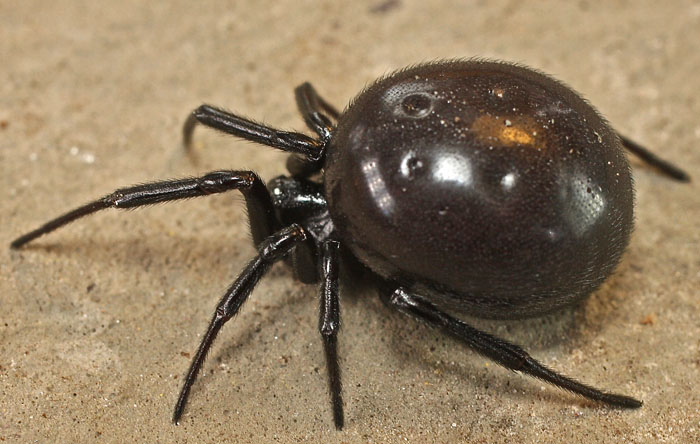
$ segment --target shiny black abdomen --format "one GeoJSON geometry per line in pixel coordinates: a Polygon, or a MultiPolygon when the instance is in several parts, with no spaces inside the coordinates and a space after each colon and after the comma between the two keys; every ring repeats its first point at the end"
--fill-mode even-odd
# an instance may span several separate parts
{"type": "Polygon", "coordinates": [[[337,235],[362,262],[378,274],[424,294],[446,308],[485,317],[516,318],[545,313],[571,303],[591,293],[612,273],[627,245],[633,221],[633,190],[629,167],[616,134],[589,104],[567,87],[541,73],[510,64],[478,61],[458,61],[425,65],[401,71],[378,81],[358,96],[341,117],[326,153],[324,191],[337,235]]]}

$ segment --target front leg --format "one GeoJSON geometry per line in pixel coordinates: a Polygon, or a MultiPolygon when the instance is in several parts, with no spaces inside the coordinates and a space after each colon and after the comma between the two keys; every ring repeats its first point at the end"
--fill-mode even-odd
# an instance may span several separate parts
{"type": "Polygon", "coordinates": [[[385,302],[402,312],[423,321],[429,325],[440,329],[459,340],[476,352],[494,361],[508,369],[528,374],[564,389],[578,394],[592,400],[604,403],[612,406],[624,408],[641,408],[642,402],[627,396],[605,392],[579,382],[555,372],[546,367],[533,358],[520,347],[504,340],[481,331],[443,312],[429,302],[417,296],[410,294],[404,289],[400,287],[389,296],[382,294],[385,302]]]}
{"type": "Polygon", "coordinates": [[[326,142],[330,139],[332,132],[334,126],[332,120],[337,120],[339,116],[338,111],[321,97],[308,81],[295,88],[295,96],[298,108],[308,127],[317,133],[322,141],[326,142]]]}
{"type": "Polygon", "coordinates": [[[224,110],[206,104],[200,106],[189,115],[183,127],[183,143],[187,151],[191,150],[192,134],[197,124],[202,124],[227,134],[233,135],[247,140],[279,149],[286,152],[299,154],[313,161],[321,159],[325,144],[300,133],[279,130],[236,115],[224,110]]]}
{"type": "Polygon", "coordinates": [[[262,180],[252,171],[215,171],[200,177],[156,182],[119,189],[104,197],[70,211],[46,223],[40,227],[15,239],[11,244],[11,248],[16,249],[40,236],[51,232],[75,220],[104,209],[111,208],[127,209],[170,201],[208,195],[238,189],[245,196],[254,242],[258,245],[277,228],[271,198],[262,180]]]}
{"type": "MultiPolygon", "coordinates": [[[[295,88],[295,96],[298,109],[302,116],[307,126],[317,134],[324,145],[328,143],[331,137],[340,114],[336,109],[321,97],[315,89],[308,81],[295,88]]],[[[307,157],[296,155],[291,155],[287,161],[287,168],[293,177],[308,177],[317,172],[322,168],[322,159],[312,160],[307,157]]]]}

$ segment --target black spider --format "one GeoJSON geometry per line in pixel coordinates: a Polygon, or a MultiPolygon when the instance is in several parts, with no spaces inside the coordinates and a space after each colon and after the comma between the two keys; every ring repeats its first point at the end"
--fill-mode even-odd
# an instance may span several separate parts
{"type": "Polygon", "coordinates": [[[601,391],[549,370],[517,346],[472,327],[447,313],[460,311],[477,317],[516,318],[540,315],[571,304],[589,295],[612,273],[628,243],[633,223],[633,187],[623,146],[677,180],[688,181],[688,175],[628,139],[618,135],[594,109],[570,89],[542,73],[512,64],[480,60],[438,62],[411,67],[381,79],[361,93],[341,115],[306,82],[295,90],[297,103],[305,122],[318,138],[274,129],[204,104],[193,112],[184,125],[184,142],[188,148],[197,123],[291,153],[287,166],[291,176],[274,178],[267,186],[253,171],[217,171],[195,178],[157,182],[122,189],[72,211],[13,241],[13,249],[76,219],[105,208],[128,208],[234,190],[244,193],[257,254],[222,297],[193,360],[175,408],[173,420],[179,422],[191,388],[207,352],[223,324],[236,314],[254,287],[274,262],[287,257],[298,278],[305,283],[320,282],[320,329],[326,357],[334,422],[339,430],[344,422],[337,344],[339,326],[338,269],[341,255],[352,255],[376,277],[384,302],[461,340],[473,350],[510,369],[520,371],[596,401],[623,408],[639,408],[643,403],[630,397],[601,391]]]}

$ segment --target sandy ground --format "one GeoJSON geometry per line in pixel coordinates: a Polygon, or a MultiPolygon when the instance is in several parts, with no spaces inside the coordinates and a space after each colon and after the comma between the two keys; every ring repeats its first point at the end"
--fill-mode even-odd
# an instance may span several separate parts
{"type": "Polygon", "coordinates": [[[267,179],[284,172],[284,154],[202,130],[195,133],[200,162],[192,163],[180,150],[180,128],[187,113],[202,102],[219,104],[283,128],[304,128],[294,106],[292,88],[310,79],[328,99],[342,107],[367,83],[383,73],[416,62],[448,57],[484,56],[522,62],[555,75],[580,91],[619,128],[696,175],[693,184],[676,184],[633,160],[637,192],[637,226],[627,255],[615,276],[580,307],[552,316],[520,322],[473,322],[522,345],[547,364],[590,383],[644,399],[644,407],[634,412],[603,408],[532,379],[505,371],[456,343],[383,307],[370,290],[345,291],[340,349],[345,380],[347,427],[338,433],[332,427],[317,320],[316,290],[293,281],[289,269],[278,265],[260,285],[238,318],[224,328],[197,383],[180,427],[171,424],[170,415],[191,356],[220,295],[253,252],[239,196],[222,195],[125,213],[108,211],[76,223],[20,251],[0,250],[0,442],[224,442],[451,443],[540,442],[595,443],[700,442],[700,197],[700,50],[700,1],[566,2],[373,0],[356,2],[259,1],[79,2],[0,2],[0,246],[53,216],[124,185],[224,168],[254,169],[267,179]]]}

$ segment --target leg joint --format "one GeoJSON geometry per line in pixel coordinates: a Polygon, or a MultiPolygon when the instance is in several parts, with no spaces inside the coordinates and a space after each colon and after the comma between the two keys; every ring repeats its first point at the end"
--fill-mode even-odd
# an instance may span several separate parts
{"type": "Polygon", "coordinates": [[[340,323],[336,320],[324,319],[319,326],[319,331],[323,337],[332,337],[336,336],[340,328],[340,323]]]}
{"type": "Polygon", "coordinates": [[[304,229],[297,224],[293,224],[288,227],[278,232],[278,235],[265,239],[261,244],[259,248],[259,254],[261,258],[266,261],[272,261],[280,258],[288,253],[299,243],[307,239],[307,235],[304,229]]]}
{"type": "Polygon", "coordinates": [[[203,193],[210,194],[222,192],[232,189],[238,189],[242,191],[251,188],[256,181],[261,181],[254,172],[244,171],[217,171],[206,174],[199,180],[198,187],[203,193]]]}

